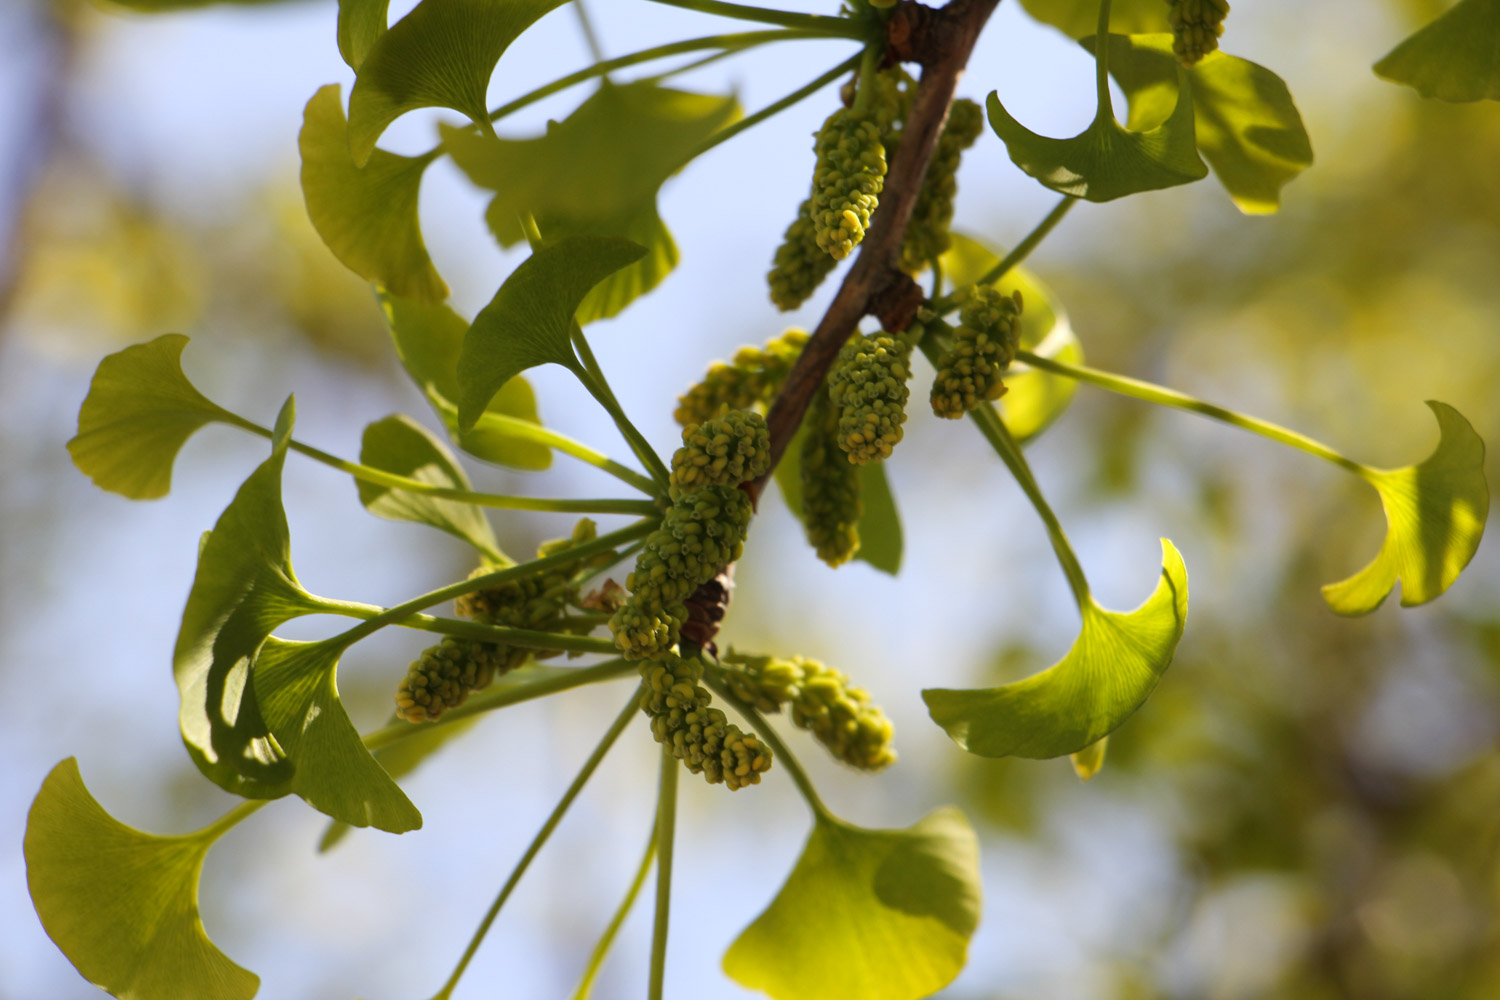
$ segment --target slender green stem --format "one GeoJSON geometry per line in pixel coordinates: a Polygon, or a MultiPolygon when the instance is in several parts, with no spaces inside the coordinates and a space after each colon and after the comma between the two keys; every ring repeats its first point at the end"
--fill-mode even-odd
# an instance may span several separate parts
{"type": "MultiPolygon", "coordinates": [[[[1087,614],[1092,605],[1089,586],[1080,564],[1055,514],[1045,499],[1019,447],[1010,434],[993,405],[986,403],[971,411],[969,415],[1015,478],[1043,521],[1056,554],[1081,612],[1087,614]]],[[[933,364],[937,366],[939,349],[932,338],[923,338],[921,348],[933,364]]]]}
{"type": "Polygon", "coordinates": [[[981,277],[976,284],[987,285],[997,282],[1025,260],[1067,214],[1080,199],[1070,196],[1065,196],[1033,230],[1003,259],[981,277]]]}
{"type": "Polygon", "coordinates": [[[189,836],[211,843],[272,800],[247,800],[235,806],[218,819],[189,836]]]}
{"type": "Polygon", "coordinates": [[[631,911],[644,885],[657,851],[656,827],[653,823],[652,832],[634,878],[625,896],[617,908],[591,955],[579,985],[570,1000],[588,1000],[595,980],[621,927],[631,911]]]}
{"type": "Polygon", "coordinates": [[[671,78],[682,75],[732,56],[741,50],[725,50],[709,54],[651,76],[639,78],[632,82],[644,84],[659,84],[671,78]]]}
{"type": "MultiPolygon", "coordinates": [[[[588,48],[592,57],[596,63],[605,61],[603,50],[586,7],[585,0],[574,0],[573,6],[588,48]]],[[[603,75],[607,77],[607,72],[603,75]]]]}
{"type": "Polygon", "coordinates": [[[735,695],[718,677],[723,668],[710,665],[704,679],[705,684],[720,698],[750,723],[760,737],[770,748],[774,758],[789,773],[808,805],[817,816],[826,820],[836,819],[822,801],[810,779],[798,760],[768,721],[752,706],[735,695]]]}
{"type": "Polygon", "coordinates": [[[944,289],[945,274],[940,256],[934,256],[929,261],[929,265],[932,272],[932,284],[928,299],[935,302],[942,297],[944,289]]]}
{"type": "Polygon", "coordinates": [[[648,993],[648,1000],[662,1000],[663,995],[675,837],[675,823],[678,777],[682,766],[664,745],[661,752],[660,781],[656,829],[659,857],[648,993]]]}
{"type": "Polygon", "coordinates": [[[650,0],[661,4],[726,17],[807,30],[822,30],[828,34],[863,40],[871,33],[871,27],[849,19],[781,11],[716,0],[650,0]]]}
{"type": "Polygon", "coordinates": [[[633,695],[591,754],[512,872],[483,919],[449,979],[432,1000],[448,1000],[457,984],[503,906],[533,860],[543,847],[571,805],[620,735],[638,712],[638,695],[633,695]]]}
{"type": "MultiPolygon", "coordinates": [[[[349,645],[388,625],[399,624],[427,608],[476,591],[540,575],[556,567],[575,563],[597,553],[608,551],[616,546],[643,537],[656,527],[657,520],[644,520],[550,556],[466,579],[432,591],[375,614],[337,638],[349,645]]],[[[345,613],[344,605],[331,601],[326,603],[330,613],[345,613]]]]}
{"type": "Polygon", "coordinates": [[[1023,350],[1017,352],[1017,358],[1032,367],[1089,383],[1114,392],[1153,403],[1194,413],[1231,425],[1313,455],[1367,479],[1377,476],[1377,470],[1352,460],[1316,440],[1276,424],[1203,401],[1187,394],[1139,380],[1083,366],[1064,363],[1023,350]]]}
{"type": "Polygon", "coordinates": [[[632,423],[603,379],[597,377],[582,364],[572,369],[582,384],[611,417],[636,456],[656,481],[658,492],[663,493],[667,490],[670,476],[666,466],[647,440],[632,423]]]}
{"type": "Polygon", "coordinates": [[[431,731],[431,727],[451,725],[481,714],[592,684],[610,681],[639,672],[639,664],[620,658],[583,668],[556,668],[534,680],[514,681],[515,674],[502,677],[491,687],[471,697],[462,705],[444,712],[438,721],[430,723],[393,722],[363,736],[364,745],[372,751],[422,733],[431,731]]]}
{"type": "MultiPolygon", "coordinates": [[[[528,649],[540,649],[579,653],[615,653],[617,649],[611,640],[566,633],[558,633],[485,624],[471,620],[440,617],[423,614],[413,614],[388,624],[436,634],[456,636],[528,649]]],[[[369,621],[386,614],[386,608],[354,602],[324,600],[324,611],[369,621]]]]}
{"type": "Polygon", "coordinates": [[[648,477],[567,436],[532,422],[488,412],[484,416],[485,423],[514,437],[549,447],[608,473],[648,495],[654,496],[659,493],[657,485],[648,477]]]}
{"type": "Polygon", "coordinates": [[[862,52],[847,59],[809,83],[767,107],[717,132],[688,156],[683,162],[689,162],[706,153],[720,144],[729,140],[810,96],[859,64],[862,58],[862,52]]]}
{"type": "Polygon", "coordinates": [[[862,53],[855,98],[852,110],[863,113],[869,110],[875,97],[875,76],[882,49],[874,45],[867,45],[862,53]]]}
{"type": "Polygon", "coordinates": [[[1110,22],[1111,0],[1101,0],[1095,42],[1096,68],[1096,84],[1098,108],[1096,120],[1113,120],[1112,97],[1109,90],[1108,75],[1109,29],[1110,22]]]}

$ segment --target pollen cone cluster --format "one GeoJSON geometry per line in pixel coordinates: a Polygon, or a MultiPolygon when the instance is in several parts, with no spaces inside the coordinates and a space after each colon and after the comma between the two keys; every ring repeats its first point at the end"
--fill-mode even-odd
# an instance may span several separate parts
{"type": "Polygon", "coordinates": [[[884,332],[856,336],[844,345],[828,377],[828,391],[831,402],[838,409],[837,442],[851,463],[863,464],[888,458],[902,438],[909,392],[907,383],[910,376],[910,344],[900,337],[884,332]]]}
{"type": "Polygon", "coordinates": [[[1218,39],[1223,34],[1224,22],[1231,10],[1226,0],[1169,0],[1169,19],[1174,33],[1173,50],[1182,64],[1190,68],[1218,49],[1218,39]]]}
{"type": "Polygon", "coordinates": [[[947,121],[920,189],[900,250],[900,266],[909,273],[916,274],[949,249],[952,241],[950,232],[957,191],[957,173],[963,152],[975,143],[983,128],[984,116],[979,104],[966,99],[953,101],[947,121]]]}
{"type": "Polygon", "coordinates": [[[728,722],[723,712],[711,707],[711,694],[700,684],[705,668],[698,658],[682,658],[670,653],[641,665],[643,687],[639,706],[649,718],[654,737],[693,773],[702,773],[710,784],[724,783],[732,790],[759,783],[760,775],[771,768],[773,754],[755,735],[745,733],[735,724],[728,722]]]}
{"type": "Polygon", "coordinates": [[[860,472],[840,447],[839,413],[825,385],[814,398],[806,414],[800,457],[804,530],[809,542],[822,560],[832,567],[840,566],[853,558],[860,545],[858,524],[864,510],[860,495],[860,472]]]}
{"type": "Polygon", "coordinates": [[[1014,358],[1018,343],[1019,318],[1022,311],[1022,300],[1019,292],[1007,297],[991,287],[983,286],[975,288],[960,311],[960,326],[955,330],[950,347],[941,354],[931,393],[931,405],[936,416],[956,419],[985,402],[1000,398],[1006,390],[1000,376],[1014,358]]]}
{"type": "Polygon", "coordinates": [[[807,342],[808,333],[794,328],[767,342],[764,347],[747,346],[739,349],[730,363],[717,362],[710,367],[704,379],[679,398],[674,417],[681,427],[698,424],[720,415],[727,410],[750,409],[769,405],[807,342]]]}

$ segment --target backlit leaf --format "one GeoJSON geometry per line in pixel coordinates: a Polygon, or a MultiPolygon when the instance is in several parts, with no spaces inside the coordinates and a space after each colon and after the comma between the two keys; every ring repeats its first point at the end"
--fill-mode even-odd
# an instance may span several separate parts
{"type": "MultiPolygon", "coordinates": [[[[450,489],[469,490],[468,478],[445,447],[425,429],[406,416],[397,414],[368,425],[363,435],[360,462],[365,465],[433,485],[450,489]]],[[[473,504],[394,489],[361,480],[357,483],[361,501],[372,513],[385,517],[427,524],[460,538],[484,553],[496,554],[498,546],[490,524],[481,509],[473,504]]]]}
{"type": "Polygon", "coordinates": [[[605,277],[645,256],[646,249],[628,240],[611,237],[577,236],[541,247],[512,273],[466,333],[458,361],[458,418],[460,428],[473,428],[492,398],[509,379],[533,366],[556,363],[573,370],[579,366],[570,341],[575,313],[586,294],[605,277]]]}
{"type": "Polygon", "coordinates": [[[1483,99],[1500,100],[1500,0],[1462,0],[1402,43],[1374,66],[1375,73],[1384,79],[1414,87],[1422,96],[1453,102],[1469,102],[1483,99]]]}
{"type": "Polygon", "coordinates": [[[423,107],[445,107],[461,112],[488,129],[486,94],[495,66],[509,45],[535,21],[565,0],[424,0],[374,42],[360,66],[350,100],[349,149],[357,165],[364,166],[385,128],[404,112],[423,107]]]}
{"type": "Polygon", "coordinates": [[[251,798],[274,798],[288,793],[293,769],[273,740],[261,714],[253,686],[248,681],[251,663],[271,631],[290,619],[324,610],[324,605],[301,588],[291,566],[289,533],[281,501],[281,476],[295,411],[290,398],[278,418],[271,456],[249,476],[200,547],[197,569],[174,651],[174,673],[181,700],[179,721],[184,741],[199,770],[226,790],[251,798]]]}
{"type": "MultiPolygon", "coordinates": [[[[1083,364],[1085,352],[1067,316],[1051,291],[1025,267],[1013,268],[995,287],[1007,295],[1020,290],[1024,303],[1019,332],[1019,346],[1040,356],[1071,364],[1083,364]]],[[[1077,381],[1034,369],[1015,361],[1004,376],[1007,391],[997,405],[1009,432],[1022,445],[1040,435],[1063,413],[1076,395],[1077,381]]],[[[954,288],[973,283],[999,263],[1000,258],[977,240],[954,232],[952,247],[941,257],[944,271],[954,288]]]]}
{"type": "Polygon", "coordinates": [[[105,358],[98,367],[79,414],[77,435],[66,444],[75,466],[102,488],[136,500],[158,498],[169,493],[174,462],[184,443],[205,424],[216,421],[238,423],[238,419],[200,394],[181,371],[181,355],[190,338],[179,334],[165,334],[149,342],[128,347],[105,358]]]}
{"type": "Polygon", "coordinates": [[[353,69],[358,71],[370,49],[387,28],[389,0],[339,0],[337,35],[339,50],[346,63],[353,69]]]}
{"type": "Polygon", "coordinates": [[[254,688],[267,724],[294,768],[290,788],[316,809],[354,827],[372,826],[396,834],[419,828],[422,822],[420,813],[366,749],[339,698],[336,681],[337,663],[346,646],[346,641],[292,642],[272,636],[266,640],[256,659],[252,673],[254,688]]]}
{"type": "MultiPolygon", "coordinates": [[[[1196,138],[1199,150],[1240,209],[1248,214],[1273,214],[1280,206],[1280,189],[1313,163],[1313,151],[1298,110],[1284,82],[1274,73],[1256,63],[1215,51],[1186,72],[1193,92],[1196,138]]],[[[1177,99],[1178,61],[1173,54],[1171,34],[1126,36],[1111,34],[1109,68],[1129,99],[1128,127],[1139,130],[1168,117],[1177,99]]],[[[1092,38],[1080,42],[1092,52],[1092,38]]]]}
{"type": "Polygon", "coordinates": [[[198,888],[204,857],[220,831],[212,827],[187,836],[153,836],[118,822],[103,809],[84,786],[75,758],[67,758],[51,771],[34,801],[28,816],[24,845],[29,891],[43,928],[85,979],[116,997],[132,1000],[182,1000],[211,997],[215,1000],[249,1000],[258,990],[259,978],[231,961],[207,937],[198,912],[198,888]]]}
{"type": "Polygon", "coordinates": [[[1144,703],[1171,662],[1187,619],[1188,581],[1182,558],[1169,541],[1162,539],[1163,565],[1157,590],[1136,610],[1126,613],[1106,611],[1090,598],[1083,606],[1082,631],[1063,660],[1024,680],[994,688],[969,690],[925,689],[922,694],[932,718],[963,748],[979,756],[1046,758],[1081,752],[1112,732],[1144,703]]]}
{"type": "Polygon", "coordinates": [[[675,268],[679,260],[678,248],[653,204],[638,217],[622,225],[618,234],[647,248],[646,256],[606,277],[585,296],[576,314],[577,321],[582,325],[616,316],[636,299],[657,287],[675,268]]]}
{"type": "Polygon", "coordinates": [[[497,464],[527,470],[543,470],[551,466],[552,450],[518,434],[513,421],[540,424],[535,396],[530,384],[520,375],[511,378],[497,392],[474,427],[464,432],[458,428],[456,400],[459,394],[457,366],[463,338],[470,324],[446,305],[430,306],[382,293],[381,301],[398,355],[412,380],[421,388],[456,444],[472,455],[497,464]]]}
{"type": "Polygon", "coordinates": [[[766,993],[776,1000],[826,1000],[835,996],[864,1000],[913,1000],[929,996],[946,986],[965,965],[968,943],[980,919],[980,887],[977,838],[961,811],[944,807],[904,830],[868,830],[820,816],[794,869],[770,906],[740,935],[723,958],[725,972],[743,986],[766,993]]]}
{"type": "MultiPolygon", "coordinates": [[[[1195,144],[1192,87],[1181,85],[1171,115],[1149,131],[1134,131],[1121,126],[1114,117],[1107,88],[1100,91],[1096,118],[1085,131],[1070,139],[1045,138],[1024,127],[1006,111],[993,91],[987,100],[987,112],[992,129],[1005,141],[1011,159],[1021,170],[1057,192],[1101,203],[1137,193],[1189,183],[1207,176],[1208,169],[1198,156],[1195,144]]],[[[1179,73],[1179,81],[1186,81],[1185,73],[1179,73]]]]}
{"type": "MultiPolygon", "coordinates": [[[[1022,6],[1028,14],[1037,20],[1055,27],[1071,38],[1078,39],[1095,33],[1098,25],[1099,0],[1021,0],[1022,6]]],[[[1166,0],[1114,0],[1111,9],[1110,26],[1116,33],[1131,34],[1171,31],[1166,0]]]]}
{"type": "MultiPolygon", "coordinates": [[[[898,574],[904,550],[904,542],[899,513],[890,490],[883,462],[862,465],[860,480],[862,512],[858,527],[860,546],[853,558],[892,575],[898,574]]],[[[773,475],[787,506],[800,523],[803,518],[802,491],[800,463],[802,432],[800,428],[787,448],[773,475]]]]}
{"type": "Polygon", "coordinates": [[[449,289],[435,269],[422,238],[418,214],[419,190],[424,172],[437,153],[412,158],[375,149],[363,166],[357,166],[350,156],[338,84],[321,87],[306,106],[299,144],[302,159],[301,182],[310,220],[334,255],[355,273],[390,290],[394,294],[428,303],[442,302],[449,289]]]}
{"type": "Polygon", "coordinates": [[[1453,408],[1436,400],[1427,402],[1438,420],[1441,438],[1435,452],[1419,465],[1391,470],[1370,470],[1367,477],[1380,495],[1387,522],[1387,534],[1374,561],[1348,579],[1323,587],[1324,600],[1340,615],[1362,615],[1377,609],[1399,580],[1402,606],[1420,605],[1437,598],[1454,582],[1473,557],[1482,538],[1489,508],[1489,493],[1483,470],[1484,444],[1467,420],[1453,408]]]}

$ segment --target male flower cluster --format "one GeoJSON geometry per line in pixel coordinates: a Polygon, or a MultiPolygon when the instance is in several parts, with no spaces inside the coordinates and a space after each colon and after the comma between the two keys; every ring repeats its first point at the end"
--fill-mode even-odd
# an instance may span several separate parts
{"type": "Polygon", "coordinates": [[[878,201],[886,171],[886,160],[877,113],[841,108],[831,115],[817,135],[815,145],[816,160],[810,214],[818,247],[836,260],[845,259],[862,240],[878,201]]]}
{"type": "Polygon", "coordinates": [[[702,380],[680,397],[673,418],[683,427],[708,421],[726,411],[768,406],[809,339],[805,331],[793,328],[766,343],[762,348],[747,346],[738,349],[730,363],[715,362],[702,380]]]}
{"type": "Polygon", "coordinates": [[[809,542],[827,565],[836,567],[852,559],[860,544],[858,524],[863,512],[860,490],[860,472],[840,448],[839,412],[825,386],[814,398],[804,419],[804,433],[800,455],[804,530],[809,542]]]}
{"type": "Polygon", "coordinates": [[[700,683],[705,668],[698,658],[682,658],[670,653],[642,664],[641,672],[644,683],[640,699],[641,710],[650,718],[653,736],[693,773],[702,773],[710,784],[724,783],[732,790],[759,783],[760,775],[771,768],[772,752],[753,735],[744,733],[737,725],[728,722],[723,712],[710,706],[711,694],[700,683]]]}
{"type": "Polygon", "coordinates": [[[974,289],[960,311],[960,325],[954,333],[951,346],[941,354],[931,393],[931,404],[935,415],[955,420],[985,402],[1000,398],[1006,390],[1000,376],[1014,358],[1018,343],[1019,318],[1022,311],[1022,300],[1019,290],[1009,297],[987,285],[974,289]]]}
{"type": "Polygon", "coordinates": [[[1169,0],[1169,19],[1174,33],[1173,50],[1182,64],[1190,68],[1218,49],[1218,40],[1224,29],[1224,22],[1231,10],[1226,0],[1169,0]]]}
{"type": "Polygon", "coordinates": [[[902,437],[909,391],[911,345],[903,339],[885,332],[857,336],[844,345],[828,377],[828,390],[831,402],[838,409],[837,442],[851,463],[863,464],[888,458],[902,437]]]}
{"type": "Polygon", "coordinates": [[[966,99],[953,101],[948,118],[916,200],[900,251],[900,267],[915,275],[951,247],[951,226],[957,189],[957,172],[963,152],[975,143],[983,128],[984,116],[979,104],[966,99]]]}

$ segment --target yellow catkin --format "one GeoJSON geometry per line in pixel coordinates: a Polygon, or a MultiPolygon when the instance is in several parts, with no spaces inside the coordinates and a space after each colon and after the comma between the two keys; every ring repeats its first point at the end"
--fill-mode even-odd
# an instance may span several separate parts
{"type": "Polygon", "coordinates": [[[1000,398],[1006,390],[1000,376],[1013,359],[1016,351],[1022,300],[1019,292],[1007,297],[991,287],[979,287],[972,292],[960,313],[961,324],[954,332],[951,345],[941,354],[931,393],[931,405],[936,416],[955,420],[985,402],[1000,398]]]}
{"type": "Polygon", "coordinates": [[[680,397],[673,418],[683,427],[701,423],[729,410],[759,408],[768,406],[807,342],[809,336],[804,330],[792,328],[760,347],[746,346],[737,351],[731,363],[717,362],[711,365],[704,379],[680,397]]]}
{"type": "Polygon", "coordinates": [[[809,542],[828,565],[836,567],[851,560],[860,546],[858,525],[863,509],[860,493],[860,472],[839,446],[838,409],[833,405],[826,387],[817,392],[804,420],[805,430],[800,454],[804,529],[809,542]]]}
{"type": "Polygon", "coordinates": [[[652,735],[693,773],[701,773],[710,784],[722,783],[732,790],[756,784],[772,764],[772,752],[755,735],[746,733],[728,721],[723,712],[711,706],[711,694],[700,684],[705,668],[700,660],[668,654],[641,665],[643,683],[639,706],[651,721],[652,735]]]}
{"type": "Polygon", "coordinates": [[[1169,0],[1169,19],[1174,33],[1173,50],[1182,64],[1190,68],[1218,49],[1218,40],[1224,30],[1224,22],[1230,11],[1229,4],[1224,0],[1169,0]]]}

